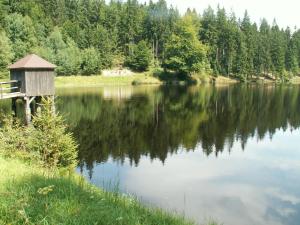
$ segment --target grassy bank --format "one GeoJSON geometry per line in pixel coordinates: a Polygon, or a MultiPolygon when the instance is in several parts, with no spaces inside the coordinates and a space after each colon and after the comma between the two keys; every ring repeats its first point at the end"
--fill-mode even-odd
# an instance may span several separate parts
{"type": "Polygon", "coordinates": [[[106,77],[98,75],[90,76],[75,76],[55,77],[55,86],[59,88],[62,87],[87,87],[106,86],[110,86],[133,85],[149,85],[172,84],[199,83],[197,84],[204,83],[216,83],[227,84],[238,83],[239,81],[235,79],[220,76],[217,78],[212,77],[208,77],[204,79],[202,79],[195,77],[189,77],[189,79],[184,78],[176,76],[170,74],[162,76],[155,76],[147,74],[139,73],[141,74],[136,74],[131,76],[115,77],[106,77]]]}
{"type": "Polygon", "coordinates": [[[160,84],[163,82],[158,79],[154,77],[147,74],[142,73],[140,74],[136,74],[131,76],[113,77],[106,77],[98,75],[92,76],[76,76],[56,77],[55,79],[55,83],[56,87],[79,87],[83,86],[87,87],[100,86],[113,86],[128,85],[132,85],[133,83],[152,84],[160,84]]]}
{"type": "Polygon", "coordinates": [[[193,224],[173,215],[167,214],[160,210],[147,208],[143,206],[135,199],[121,196],[116,193],[109,193],[94,187],[85,181],[84,178],[74,174],[68,175],[63,175],[56,170],[52,171],[39,167],[32,163],[23,161],[16,159],[5,158],[0,155],[0,224],[97,224],[110,225],[125,224],[131,225],[146,224],[151,224],[155,225],[162,224],[172,224],[176,225],[193,224]]]}

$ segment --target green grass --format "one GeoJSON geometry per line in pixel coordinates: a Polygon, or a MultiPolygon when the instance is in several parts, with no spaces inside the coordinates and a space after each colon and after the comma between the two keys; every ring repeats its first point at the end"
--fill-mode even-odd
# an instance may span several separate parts
{"type": "Polygon", "coordinates": [[[105,77],[100,75],[88,76],[59,76],[55,78],[55,86],[58,87],[80,87],[85,86],[83,87],[104,86],[109,86],[126,85],[130,85],[134,83],[145,84],[161,84],[162,82],[158,79],[145,73],[140,73],[142,74],[135,74],[131,76],[115,77],[105,77]]]}
{"type": "Polygon", "coordinates": [[[0,155],[0,224],[79,224],[87,225],[92,224],[115,225],[141,225],[166,225],[171,224],[178,225],[193,224],[176,215],[168,214],[158,209],[145,207],[133,198],[121,196],[117,193],[106,192],[91,185],[80,176],[73,173],[70,175],[63,175],[56,171],[50,171],[39,167],[29,162],[24,162],[17,159],[5,158],[0,155]]]}

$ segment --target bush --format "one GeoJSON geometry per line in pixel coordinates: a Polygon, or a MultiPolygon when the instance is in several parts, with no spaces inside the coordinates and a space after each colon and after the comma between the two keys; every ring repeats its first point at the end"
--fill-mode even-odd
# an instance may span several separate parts
{"type": "Polygon", "coordinates": [[[8,156],[17,156],[27,154],[28,157],[35,158],[42,163],[43,167],[57,168],[66,167],[75,168],[77,161],[77,146],[74,139],[71,134],[67,132],[62,117],[58,115],[53,115],[51,108],[51,100],[43,100],[43,110],[36,115],[33,119],[32,126],[24,126],[17,122],[15,122],[10,118],[5,119],[3,125],[0,129],[0,151],[8,156]]]}
{"type": "Polygon", "coordinates": [[[84,49],[82,52],[81,72],[81,74],[86,75],[99,74],[101,71],[101,63],[99,55],[95,48],[89,48],[88,49],[84,49]]]}
{"type": "Polygon", "coordinates": [[[2,123],[0,126],[0,152],[6,156],[10,156],[15,155],[17,151],[21,153],[22,152],[26,153],[27,149],[26,150],[27,142],[27,130],[18,122],[20,121],[14,121],[12,117],[13,116],[9,116],[5,118],[4,117],[2,123]]]}

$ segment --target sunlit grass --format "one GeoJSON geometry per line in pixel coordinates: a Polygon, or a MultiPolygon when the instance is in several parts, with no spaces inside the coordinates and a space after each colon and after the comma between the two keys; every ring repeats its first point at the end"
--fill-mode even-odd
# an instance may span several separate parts
{"type": "Polygon", "coordinates": [[[85,87],[102,86],[106,86],[113,85],[111,86],[124,85],[130,85],[137,81],[139,82],[137,83],[150,84],[160,84],[161,82],[160,80],[154,77],[147,74],[141,73],[142,74],[137,74],[129,76],[111,77],[105,77],[100,75],[88,76],[64,76],[66,77],[59,76],[55,78],[55,86],[58,87],[85,87]]]}
{"type": "Polygon", "coordinates": [[[106,192],[93,186],[88,183],[80,176],[71,173],[71,175],[63,175],[56,171],[49,171],[32,164],[25,163],[16,159],[11,159],[3,158],[0,154],[0,224],[100,224],[107,225],[124,224],[133,225],[144,224],[163,225],[172,224],[176,225],[193,224],[176,215],[168,214],[158,209],[152,208],[147,208],[139,203],[136,199],[126,196],[122,196],[118,193],[106,192]]]}

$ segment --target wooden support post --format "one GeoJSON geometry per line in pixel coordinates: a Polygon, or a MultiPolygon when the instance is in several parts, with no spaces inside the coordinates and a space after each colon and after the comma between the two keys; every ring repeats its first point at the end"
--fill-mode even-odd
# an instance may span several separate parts
{"type": "Polygon", "coordinates": [[[30,125],[31,121],[31,113],[30,102],[30,98],[28,97],[24,97],[25,102],[24,107],[25,105],[25,112],[26,124],[29,125],[30,125]]]}
{"type": "Polygon", "coordinates": [[[30,97],[32,98],[25,96],[27,97],[24,97],[25,102],[24,106],[25,104],[25,110],[26,124],[29,125],[31,124],[31,119],[32,115],[31,106],[32,101],[36,98],[34,97],[30,97]]]}

